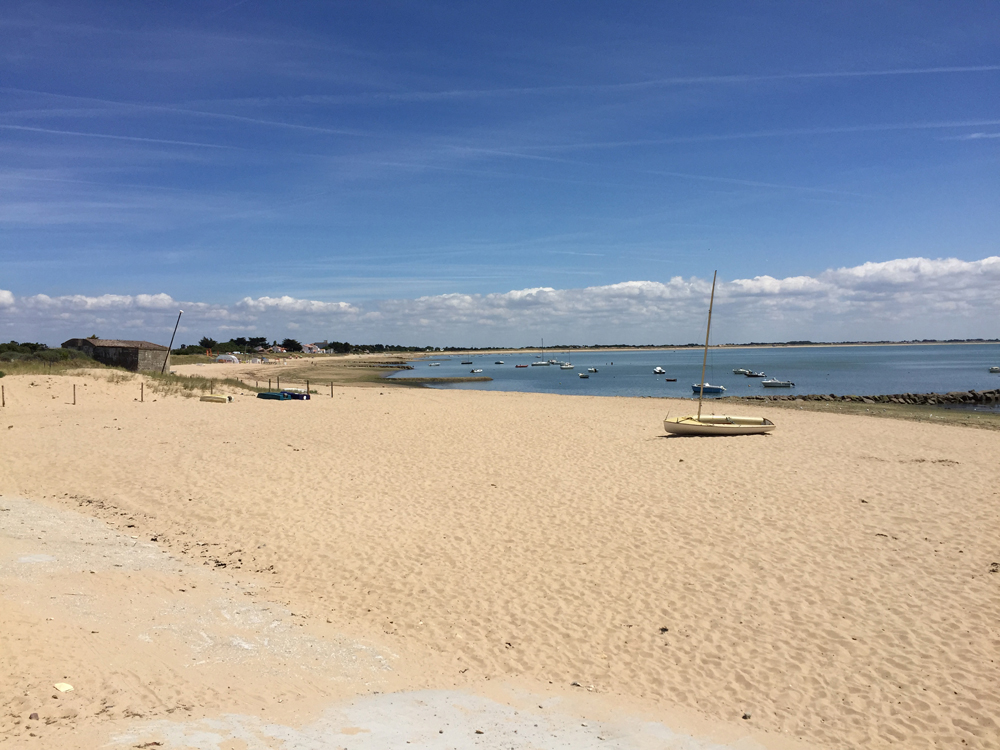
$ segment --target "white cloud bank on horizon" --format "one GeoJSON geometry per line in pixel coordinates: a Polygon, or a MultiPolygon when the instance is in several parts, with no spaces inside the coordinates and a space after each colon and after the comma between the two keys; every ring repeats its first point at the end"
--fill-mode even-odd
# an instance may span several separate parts
{"type": "MultiPolygon", "coordinates": [[[[289,336],[306,341],[329,339],[366,343],[448,346],[534,346],[544,336],[550,344],[631,343],[685,343],[702,340],[711,280],[675,277],[666,282],[634,281],[577,289],[535,288],[488,294],[449,294],[357,304],[299,299],[292,296],[245,298],[231,305],[175,300],[168,294],[22,296],[0,289],[0,338],[43,341],[52,345],[71,337],[96,335],[168,341],[178,308],[186,311],[176,343],[194,343],[204,334],[219,339],[242,335],[262,335],[274,340],[289,336]]],[[[712,342],[888,340],[1000,337],[1000,256],[976,260],[908,258],[828,270],[816,276],[777,278],[762,276],[718,283],[712,342]]]]}

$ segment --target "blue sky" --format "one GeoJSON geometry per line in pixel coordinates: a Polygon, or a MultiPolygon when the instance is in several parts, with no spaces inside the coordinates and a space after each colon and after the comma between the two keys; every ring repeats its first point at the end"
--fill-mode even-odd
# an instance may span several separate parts
{"type": "Polygon", "coordinates": [[[712,270],[720,270],[719,340],[850,339],[998,336],[1000,268],[1000,8],[996,3],[638,3],[294,2],[47,3],[7,1],[0,10],[0,338],[59,340],[82,334],[160,340],[184,306],[182,337],[241,335],[445,345],[625,342],[682,342],[698,339],[712,270]]]}

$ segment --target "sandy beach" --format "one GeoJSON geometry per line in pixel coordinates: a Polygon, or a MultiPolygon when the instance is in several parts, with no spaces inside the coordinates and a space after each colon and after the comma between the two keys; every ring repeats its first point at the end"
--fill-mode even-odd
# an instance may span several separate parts
{"type": "Polygon", "coordinates": [[[722,439],[665,437],[661,419],[690,409],[690,402],[378,387],[333,387],[304,402],[267,402],[233,389],[234,402],[216,405],[147,388],[140,403],[139,378],[110,372],[76,376],[7,376],[0,418],[0,613],[0,687],[9,700],[0,721],[0,745],[15,747],[222,747],[437,747],[443,740],[419,710],[388,703],[391,696],[478,717],[504,735],[470,726],[454,747],[681,747],[689,741],[745,748],[1000,747],[1000,554],[1000,434],[988,430],[752,406],[779,425],[772,436],[722,439]],[[184,723],[232,716],[255,716],[200,746],[184,723]],[[314,739],[336,727],[336,744],[313,745],[255,729],[265,718],[314,739]],[[378,734],[377,727],[413,713],[413,736],[378,734]],[[585,722],[615,735],[571,736],[585,722]],[[504,710],[535,717],[521,726],[504,710]],[[56,681],[74,684],[73,692],[54,691],[56,681]],[[548,735],[528,736],[539,720],[548,735]],[[680,734],[668,739],[650,721],[680,734]]]}

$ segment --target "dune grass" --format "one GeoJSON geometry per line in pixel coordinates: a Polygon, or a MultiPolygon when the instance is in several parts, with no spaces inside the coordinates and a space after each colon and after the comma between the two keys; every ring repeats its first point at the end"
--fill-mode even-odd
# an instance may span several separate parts
{"type": "Polygon", "coordinates": [[[45,376],[81,376],[104,380],[113,384],[145,381],[147,390],[152,394],[167,396],[198,397],[207,393],[233,391],[243,391],[255,393],[267,390],[234,378],[223,379],[180,375],[169,373],[145,372],[137,373],[120,368],[107,366],[89,359],[76,359],[53,362],[27,359],[1,363],[4,376],[34,375],[45,376]]]}
{"type": "Polygon", "coordinates": [[[222,393],[228,390],[245,391],[251,393],[263,392],[268,389],[253,386],[235,378],[227,378],[223,379],[198,376],[188,376],[169,373],[142,373],[152,393],[165,396],[176,395],[184,397],[199,397],[205,394],[218,392],[222,393]]]}
{"type": "Polygon", "coordinates": [[[78,374],[82,372],[97,371],[111,369],[89,358],[75,358],[66,360],[54,361],[44,361],[36,359],[25,359],[0,362],[0,368],[7,376],[30,375],[55,375],[78,374]]]}

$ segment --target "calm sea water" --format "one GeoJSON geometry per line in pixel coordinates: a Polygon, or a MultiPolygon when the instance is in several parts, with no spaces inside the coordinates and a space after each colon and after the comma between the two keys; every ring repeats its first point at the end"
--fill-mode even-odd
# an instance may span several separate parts
{"type": "MultiPolygon", "coordinates": [[[[710,351],[706,382],[726,386],[728,396],[795,393],[802,394],[871,395],[909,392],[926,393],[1000,388],[1000,375],[988,373],[989,367],[1000,365],[1000,345],[992,344],[949,345],[877,346],[724,349],[710,351]],[[763,388],[759,379],[732,374],[734,368],[750,369],[796,383],[794,388],[763,388]]],[[[686,349],[671,351],[546,351],[545,358],[573,362],[575,370],[562,370],[557,366],[515,369],[515,365],[536,362],[535,353],[480,355],[411,361],[415,369],[392,376],[397,378],[467,376],[472,368],[481,368],[493,381],[441,386],[447,388],[612,396],[692,397],[691,385],[699,382],[703,350],[686,349]],[[587,380],[577,377],[589,367],[599,368],[587,380]],[[652,371],[657,365],[666,370],[666,375],[655,375],[652,371]],[[440,362],[440,366],[430,367],[429,362],[440,362]],[[667,378],[677,378],[677,382],[665,382],[667,378]],[[460,364],[471,359],[473,365],[460,364]]]]}

